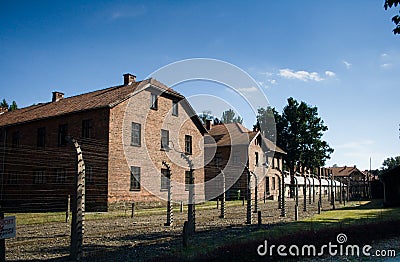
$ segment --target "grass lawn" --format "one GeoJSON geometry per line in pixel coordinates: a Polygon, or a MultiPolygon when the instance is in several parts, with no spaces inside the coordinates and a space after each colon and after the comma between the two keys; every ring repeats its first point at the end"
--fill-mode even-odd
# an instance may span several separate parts
{"type": "MultiPolygon", "coordinates": [[[[8,213],[4,216],[16,216],[16,220],[18,225],[42,224],[52,222],[65,222],[66,214],[65,212],[48,212],[44,213],[8,213]]],[[[85,212],[85,220],[91,220],[110,219],[122,217],[127,217],[131,215],[131,209],[126,209],[128,210],[124,210],[105,212],[85,212]]],[[[139,209],[135,210],[135,216],[145,216],[153,214],[162,214],[166,213],[166,207],[157,207],[159,208],[139,209]]],[[[204,203],[196,205],[196,210],[211,209],[216,208],[216,201],[209,201],[204,203]]],[[[242,205],[242,201],[237,200],[235,201],[227,201],[226,204],[227,207],[232,206],[237,206],[242,205]]],[[[181,207],[174,205],[173,212],[179,212],[181,207]]],[[[187,210],[187,206],[184,206],[184,212],[188,211],[187,210]]],[[[68,217],[71,219],[71,212],[68,217]]]]}
{"type": "Polygon", "coordinates": [[[208,260],[239,261],[244,259],[257,260],[261,258],[257,256],[256,249],[264,240],[268,240],[275,244],[286,244],[289,246],[292,244],[315,244],[316,246],[326,244],[330,241],[335,242],[338,233],[346,233],[350,242],[367,244],[374,240],[383,239],[400,236],[400,208],[382,208],[380,200],[375,201],[369,201],[353,202],[347,203],[347,206],[339,209],[327,211],[299,221],[279,224],[266,229],[257,229],[234,237],[222,238],[220,241],[213,239],[209,241],[201,241],[202,248],[190,247],[174,254],[184,260],[208,260]]]}

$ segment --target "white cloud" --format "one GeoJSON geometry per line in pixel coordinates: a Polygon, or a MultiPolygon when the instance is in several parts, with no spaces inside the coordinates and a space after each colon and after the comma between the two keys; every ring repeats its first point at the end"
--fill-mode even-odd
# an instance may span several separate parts
{"type": "Polygon", "coordinates": [[[271,80],[268,80],[269,83],[273,85],[277,83],[278,82],[274,79],[269,79],[271,80]]]}
{"type": "Polygon", "coordinates": [[[383,63],[385,64],[381,64],[380,67],[383,68],[389,68],[393,65],[390,63],[383,63]]]}
{"type": "Polygon", "coordinates": [[[347,69],[350,69],[352,65],[352,64],[344,60],[342,62],[344,63],[347,69]]]}
{"type": "Polygon", "coordinates": [[[325,71],[325,75],[329,77],[333,77],[337,75],[333,72],[331,71],[325,71]]]}
{"type": "Polygon", "coordinates": [[[381,56],[383,58],[388,57],[388,54],[386,53],[382,53],[381,56]]]}
{"type": "Polygon", "coordinates": [[[279,75],[282,77],[290,79],[297,79],[303,81],[310,81],[308,80],[315,81],[320,81],[324,80],[322,77],[321,78],[317,72],[298,71],[295,71],[287,68],[285,69],[280,69],[279,71],[279,75]]]}
{"type": "Polygon", "coordinates": [[[239,88],[235,89],[239,92],[243,93],[247,93],[256,92],[260,90],[256,87],[252,86],[253,87],[239,88]]]}

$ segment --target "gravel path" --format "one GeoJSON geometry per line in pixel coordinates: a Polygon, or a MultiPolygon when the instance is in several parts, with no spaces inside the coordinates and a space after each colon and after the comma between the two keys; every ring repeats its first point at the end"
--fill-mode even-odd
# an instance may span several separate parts
{"type": "MultiPolygon", "coordinates": [[[[164,226],[166,214],[158,214],[138,215],[133,218],[126,217],[85,221],[84,248],[84,260],[109,261],[119,261],[128,260],[143,261],[160,254],[166,253],[173,254],[172,252],[181,248],[181,238],[183,223],[187,219],[186,206],[184,212],[174,212],[174,225],[169,227],[164,226]]],[[[47,224],[27,225],[17,225],[17,237],[7,240],[6,255],[8,261],[25,260],[42,260],[67,261],[69,255],[70,225],[66,223],[56,222],[47,224]]],[[[200,205],[196,210],[196,233],[192,240],[201,247],[201,242],[216,238],[230,238],[257,229],[257,226],[244,224],[246,217],[246,206],[227,206],[225,219],[219,218],[219,210],[215,208],[203,209],[200,205]]],[[[282,222],[294,220],[294,201],[290,198],[287,202],[287,215],[284,219],[280,217],[280,210],[276,201],[269,201],[265,204],[260,200],[259,207],[262,212],[262,221],[265,226],[282,222]]],[[[303,212],[303,203],[301,199],[299,210],[299,218],[311,216],[317,212],[317,203],[310,205],[307,212],[303,212]]],[[[253,223],[257,223],[257,215],[253,213],[253,223]]],[[[328,208],[330,204],[325,200],[323,207],[328,208]]]]}

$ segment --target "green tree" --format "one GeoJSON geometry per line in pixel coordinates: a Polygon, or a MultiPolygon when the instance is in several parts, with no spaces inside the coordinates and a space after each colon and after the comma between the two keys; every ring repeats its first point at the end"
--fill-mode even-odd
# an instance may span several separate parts
{"type": "Polygon", "coordinates": [[[222,115],[220,122],[224,123],[225,124],[234,123],[238,123],[242,124],[244,119],[239,116],[235,117],[235,112],[231,109],[230,109],[223,112],[222,115]]]}
{"type": "Polygon", "coordinates": [[[207,123],[206,122],[206,120],[213,120],[214,118],[214,116],[212,116],[212,112],[209,110],[206,110],[202,111],[202,113],[198,115],[203,124],[207,123]]]}
{"type": "Polygon", "coordinates": [[[18,107],[15,101],[13,101],[11,105],[9,107],[9,111],[12,111],[18,109],[18,107]]]}
{"type": "Polygon", "coordinates": [[[9,106],[5,99],[4,98],[0,104],[1,107],[5,108],[9,108],[9,106]]]}
{"type": "Polygon", "coordinates": [[[279,119],[276,119],[277,125],[277,135],[278,133],[277,145],[287,152],[286,161],[287,166],[291,174],[294,174],[295,168],[299,171],[303,171],[305,167],[313,169],[324,165],[326,160],[330,158],[330,154],[333,153],[333,149],[329,147],[327,142],[322,140],[323,133],[329,129],[318,115],[317,107],[312,107],[303,102],[300,103],[291,97],[288,99],[288,103],[284,108],[282,114],[279,119]],[[303,170],[299,169],[302,166],[303,170]]]}
{"type": "MultiPolygon", "coordinates": [[[[392,17],[392,19],[393,23],[397,26],[393,29],[393,33],[396,34],[400,34],[400,15],[396,15],[392,17]]],[[[396,7],[400,4],[400,0],[385,0],[385,2],[384,7],[386,11],[389,8],[396,7]]]]}
{"type": "Polygon", "coordinates": [[[383,161],[382,165],[382,167],[383,165],[382,170],[388,170],[400,165],[400,156],[396,156],[396,157],[393,158],[393,157],[388,158],[383,161]]]}
{"type": "Polygon", "coordinates": [[[254,130],[258,130],[268,139],[274,142],[278,141],[277,140],[277,136],[276,132],[277,128],[276,125],[280,125],[281,124],[279,112],[275,110],[276,109],[269,106],[266,108],[260,108],[256,111],[258,111],[257,117],[257,122],[253,127],[254,130]]]}
{"type": "Polygon", "coordinates": [[[12,111],[18,109],[18,107],[15,101],[14,100],[10,106],[4,98],[0,103],[0,107],[2,107],[6,108],[10,111],[12,111]]]}

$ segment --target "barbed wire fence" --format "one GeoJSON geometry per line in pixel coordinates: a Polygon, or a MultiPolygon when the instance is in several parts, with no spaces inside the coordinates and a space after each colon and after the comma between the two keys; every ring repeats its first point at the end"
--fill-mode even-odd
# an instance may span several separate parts
{"type": "MultiPolygon", "coordinates": [[[[17,214],[17,237],[7,240],[7,258],[15,260],[44,259],[62,257],[69,257],[71,253],[71,206],[77,201],[74,197],[75,179],[78,173],[78,162],[76,148],[71,144],[61,147],[53,147],[39,148],[22,145],[15,147],[8,145],[4,146],[0,155],[2,161],[1,178],[1,198],[2,210],[8,215],[17,214]]],[[[79,139],[79,143],[85,165],[85,220],[82,251],[83,257],[93,258],[119,248],[123,245],[130,245],[156,243],[162,243],[181,236],[184,221],[187,219],[186,206],[183,211],[179,204],[175,204],[174,223],[168,227],[164,225],[166,220],[167,204],[155,210],[137,210],[131,209],[132,213],[127,211],[131,206],[123,205],[119,210],[105,213],[108,209],[108,192],[109,182],[117,186],[121,183],[129,183],[129,181],[118,181],[110,182],[107,177],[108,171],[108,146],[103,142],[92,139],[79,139]]],[[[196,207],[196,226],[200,231],[207,230],[215,230],[226,227],[243,226],[246,221],[246,207],[241,204],[227,201],[224,205],[224,217],[221,218],[221,210],[216,208],[210,208],[207,204],[196,207]]],[[[285,218],[280,217],[280,211],[275,201],[260,201],[258,208],[262,214],[263,224],[294,220],[294,212],[289,212],[285,218]]],[[[287,210],[292,210],[296,201],[292,199],[287,199],[287,210]]],[[[312,205],[310,212],[316,212],[316,206],[312,205]]],[[[261,198],[264,192],[258,192],[261,198]]],[[[251,201],[254,205],[254,193],[251,201]]]]}

